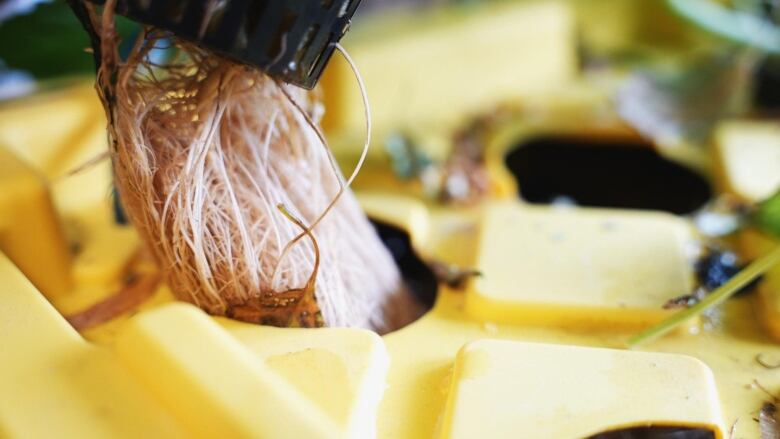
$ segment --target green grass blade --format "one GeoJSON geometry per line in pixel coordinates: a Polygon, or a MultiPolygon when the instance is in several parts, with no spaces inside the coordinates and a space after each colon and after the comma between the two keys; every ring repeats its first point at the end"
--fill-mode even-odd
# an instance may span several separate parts
{"type": "Polygon", "coordinates": [[[628,340],[628,347],[634,347],[655,339],[671,331],[685,321],[701,313],[709,308],[720,304],[752,281],[780,262],[780,245],[773,250],[751,263],[737,274],[698,303],[691,307],[676,313],[660,323],[641,332],[628,340]]]}

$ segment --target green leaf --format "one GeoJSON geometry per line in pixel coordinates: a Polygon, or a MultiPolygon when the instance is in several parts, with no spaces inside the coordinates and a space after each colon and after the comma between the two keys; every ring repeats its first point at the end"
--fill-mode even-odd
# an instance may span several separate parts
{"type": "MultiPolygon", "coordinates": [[[[77,74],[93,74],[95,67],[92,55],[83,50],[90,46],[87,34],[67,4],[61,0],[50,3],[41,4],[31,13],[17,16],[0,24],[0,58],[7,67],[27,71],[40,80],[77,74]]],[[[129,36],[139,27],[130,21],[117,18],[117,29],[121,36],[129,36]]]]}
{"type": "Polygon", "coordinates": [[[780,191],[779,191],[766,200],[759,204],[753,216],[753,220],[756,225],[764,231],[770,234],[780,237],[780,191]]]}

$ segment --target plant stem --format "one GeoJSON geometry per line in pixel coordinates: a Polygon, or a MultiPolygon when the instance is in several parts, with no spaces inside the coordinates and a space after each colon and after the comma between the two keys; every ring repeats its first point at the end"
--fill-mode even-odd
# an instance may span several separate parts
{"type": "Polygon", "coordinates": [[[702,313],[706,310],[721,303],[737,292],[746,285],[780,262],[780,244],[768,253],[754,261],[738,273],[727,282],[716,289],[694,306],[676,313],[658,324],[647,329],[632,337],[628,341],[628,346],[632,348],[657,338],[673,330],[683,322],[702,313]]]}

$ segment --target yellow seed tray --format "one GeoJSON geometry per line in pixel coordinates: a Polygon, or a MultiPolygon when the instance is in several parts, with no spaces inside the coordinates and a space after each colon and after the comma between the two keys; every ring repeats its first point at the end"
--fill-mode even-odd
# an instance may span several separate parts
{"type": "MultiPolygon", "coordinates": [[[[661,309],[664,301],[688,291],[694,274],[688,244],[697,238],[687,219],[657,212],[583,208],[563,209],[527,205],[517,197],[517,187],[502,163],[503,153],[520,140],[549,132],[599,136],[624,136],[628,131],[606,112],[608,91],[582,84],[575,78],[572,11],[564,3],[519,3],[432,21],[419,37],[421,49],[402,41],[397,48],[370,35],[349,43],[370,84],[383,72],[381,50],[418,59],[419,70],[432,61],[424,46],[480,34],[483,25],[505,38],[522,38],[516,19],[533,25],[552,40],[537,50],[558,53],[519,78],[486,78],[459,108],[435,99],[416,101],[406,116],[377,112],[378,138],[400,128],[429,140],[434,156],[446,156],[447,136],[460,120],[503,97],[522,101],[524,111],[512,125],[493,133],[487,162],[494,185],[490,199],[475,207],[444,207],[422,200],[419,187],[388,178],[381,155],[375,152],[357,184],[358,197],[369,216],[405,230],[419,256],[482,270],[483,274],[461,291],[440,286],[434,307],[415,323],[382,337],[357,328],[285,329],[257,326],[211,317],[191,305],[175,302],[164,284],[125,315],[78,333],[65,319],[114,294],[130,280],[155,276],[132,229],[114,222],[110,192],[111,172],[106,161],[70,177],[67,171],[105,150],[105,122],[93,90],[85,82],[0,107],[0,438],[206,437],[491,438],[578,438],[617,428],[654,425],[710,429],[717,438],[758,438],[757,412],[769,397],[755,384],[780,393],[780,375],[765,364],[780,363],[780,294],[780,266],[768,273],[757,294],[731,299],[712,315],[635,351],[624,349],[628,336],[674,312],[661,309]]],[[[338,157],[352,158],[361,133],[348,75],[335,63],[323,85],[333,113],[326,125],[338,157]]],[[[762,161],[761,147],[746,155],[731,153],[731,143],[746,135],[774,139],[774,134],[752,124],[735,122],[723,128],[715,155],[723,172],[716,173],[720,187],[731,192],[753,184],[741,180],[749,160],[762,161]]],[[[768,238],[747,230],[735,242],[746,257],[753,257],[774,243],[768,238]]],[[[423,74],[402,73],[410,87],[426,87],[423,74]]],[[[493,46],[487,57],[505,57],[515,46],[493,46]]],[[[404,91],[379,90],[374,107],[404,91]]],[[[470,77],[466,68],[453,81],[470,77]]],[[[476,56],[483,46],[466,47],[476,56]]]]}

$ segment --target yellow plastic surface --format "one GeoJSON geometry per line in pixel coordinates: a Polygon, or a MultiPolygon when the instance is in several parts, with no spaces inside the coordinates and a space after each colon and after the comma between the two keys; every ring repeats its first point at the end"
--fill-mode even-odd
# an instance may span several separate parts
{"type": "MultiPolygon", "coordinates": [[[[463,7],[421,12],[413,11],[356,29],[345,37],[345,44],[364,79],[371,105],[373,125],[380,138],[391,130],[403,130],[423,124],[430,128],[454,123],[466,114],[477,114],[491,109],[495,102],[541,95],[574,78],[577,69],[574,16],[567,4],[560,2],[506,2],[489,5],[468,5],[463,7]]],[[[344,136],[362,145],[365,117],[355,77],[342,57],[335,54],[322,79],[327,112],[324,121],[325,129],[337,136],[344,136]]]]}
{"type": "Polygon", "coordinates": [[[628,212],[619,210],[523,207],[513,202],[490,204],[481,215],[476,267],[483,275],[474,281],[466,299],[466,311],[476,318],[491,322],[557,325],[561,326],[610,329],[617,327],[636,328],[656,323],[673,312],[661,308],[669,300],[693,289],[693,268],[686,250],[692,246],[693,238],[685,221],[671,215],[649,212],[628,212]]]}
{"type": "MultiPolygon", "coordinates": [[[[762,201],[780,190],[780,128],[775,123],[742,120],[722,123],[716,133],[716,145],[719,157],[720,173],[720,184],[725,190],[748,201],[762,201]]],[[[756,312],[768,333],[776,340],[780,341],[780,267],[775,267],[767,272],[758,288],[756,299],[756,312]]],[[[768,251],[780,243],[777,239],[763,234],[756,230],[749,229],[740,233],[738,239],[739,246],[745,256],[752,259],[768,251]]]]}
{"type": "Polygon", "coordinates": [[[724,178],[728,190],[749,201],[760,201],[772,195],[780,189],[780,126],[773,122],[745,121],[732,121],[720,125],[716,133],[716,143],[724,178]]]}
{"type": "MultiPolygon", "coordinates": [[[[89,144],[84,141],[84,135],[94,124],[101,123],[105,127],[105,121],[101,107],[94,103],[94,87],[86,81],[80,81],[70,87],[47,93],[45,97],[27,99],[24,105],[6,104],[0,117],[0,144],[14,152],[28,164],[35,167],[42,174],[50,178],[58,177],[72,165],[69,159],[75,150],[87,148],[89,144]]],[[[105,132],[102,139],[105,143],[105,132]]]]}
{"type": "MultiPolygon", "coordinates": [[[[772,338],[780,342],[780,266],[771,269],[765,273],[760,284],[758,286],[758,293],[756,297],[756,311],[764,327],[772,338]]],[[[745,254],[755,257],[769,251],[775,246],[780,245],[780,240],[768,236],[753,230],[741,233],[739,239],[740,246],[745,254]]]]}
{"type": "Polygon", "coordinates": [[[333,328],[316,331],[279,329],[267,327],[261,328],[224,319],[219,322],[236,338],[257,356],[263,359],[268,367],[294,385],[299,392],[313,401],[337,422],[351,437],[358,438],[373,437],[376,429],[377,407],[385,391],[389,359],[385,345],[375,333],[342,328],[333,328]]]}
{"type": "Polygon", "coordinates": [[[0,347],[0,436],[11,438],[39,438],[62,437],[97,438],[114,437],[186,437],[184,426],[175,422],[171,416],[152,395],[142,389],[118,360],[106,350],[86,342],[43,297],[5,256],[0,253],[0,299],[0,347]]]}
{"type": "Polygon", "coordinates": [[[101,348],[83,340],[42,297],[10,261],[0,254],[0,278],[4,279],[0,311],[0,342],[4,346],[0,390],[0,431],[11,437],[169,437],[186,436],[209,437],[371,437],[375,428],[376,407],[384,390],[387,355],[380,338],[370,332],[350,329],[328,329],[317,331],[288,331],[225,321],[226,329],[189,304],[170,304],[142,314],[120,326],[114,341],[101,348]],[[43,412],[48,422],[37,422],[43,412]]]}
{"type": "Polygon", "coordinates": [[[0,146],[0,250],[10,256],[35,285],[49,297],[61,296],[71,288],[70,257],[61,224],[48,190],[47,182],[43,177],[8,150],[0,146]],[[41,265],[47,270],[40,270],[41,265]]]}
{"type": "MultiPolygon", "coordinates": [[[[333,420],[311,401],[295,390],[293,385],[281,379],[199,310],[185,304],[173,304],[146,313],[132,320],[118,338],[116,344],[117,356],[147,389],[165,405],[167,409],[196,435],[202,437],[294,437],[333,438],[341,436],[333,420]],[[193,343],[181,342],[187,339],[197,340],[193,343]]],[[[304,369],[303,373],[315,373],[304,369]]]]}
{"type": "Polygon", "coordinates": [[[712,373],[701,361],[685,356],[604,349],[582,348],[491,340],[480,340],[465,345],[456,358],[452,385],[443,422],[441,439],[466,439],[480,437],[499,439],[525,438],[530,439],[566,439],[586,437],[612,429],[644,426],[649,423],[667,426],[698,426],[715,431],[722,430],[720,409],[712,373]]]}
{"type": "MultiPolygon", "coordinates": [[[[129,276],[150,271],[133,230],[113,223],[110,194],[110,169],[105,161],[76,177],[60,178],[69,168],[105,149],[105,122],[91,88],[83,86],[0,107],[0,146],[13,153],[0,156],[0,169],[24,170],[0,173],[0,181],[22,194],[11,204],[4,188],[0,195],[0,228],[24,202],[47,214],[41,220],[64,232],[72,284],[57,295],[38,290],[27,280],[58,275],[57,245],[30,248],[40,237],[39,228],[20,228],[13,245],[2,244],[0,270],[0,438],[77,437],[312,436],[396,439],[422,439],[470,432],[484,407],[468,406],[488,394],[490,413],[504,420],[507,408],[519,404],[537,419],[567,419],[552,408],[570,406],[575,419],[589,396],[609,404],[610,409],[588,414],[580,423],[560,422],[562,429],[546,437],[570,437],[567,425],[599,429],[654,422],[711,428],[719,438],[736,422],[734,439],[759,437],[755,416],[767,396],[752,383],[756,381],[771,391],[780,390],[780,375],[756,362],[757,355],[769,362],[780,361],[780,350],[753,315],[772,309],[749,297],[731,299],[692,331],[675,333],[642,347],[649,352],[687,355],[698,359],[623,351],[589,351],[581,347],[621,348],[632,331],[615,321],[604,325],[604,309],[613,297],[626,300],[625,313],[656,312],[677,287],[689,285],[690,268],[680,243],[689,235],[681,220],[658,214],[573,210],[565,213],[512,201],[499,209],[546,218],[571,215],[565,222],[552,222],[592,255],[598,268],[591,279],[577,271],[573,253],[552,251],[559,242],[516,232],[514,223],[485,225],[499,217],[479,209],[432,206],[410,196],[401,184],[359,194],[370,216],[405,229],[421,256],[487,271],[479,291],[487,297],[523,292],[522,301],[537,297],[543,284],[538,272],[519,277],[519,270],[539,263],[538,255],[563,258],[561,267],[541,266],[548,273],[567,273],[579,282],[555,284],[564,301],[542,296],[554,309],[543,324],[517,317],[529,312],[513,310],[509,319],[476,318],[472,291],[440,289],[435,306],[416,323],[381,338],[366,331],[346,329],[275,329],[211,318],[188,305],[176,304],[164,284],[140,306],[111,321],[78,334],[63,318],[114,294],[129,276]],[[650,251],[652,260],[628,273],[622,262],[607,257],[613,247],[617,257],[639,262],[650,251]],[[567,313],[579,325],[548,324],[569,302],[577,302],[567,313]],[[16,251],[36,255],[36,262],[21,272],[16,251]],[[499,389],[481,386],[470,374],[484,366],[480,351],[494,358],[476,378],[499,389]],[[549,392],[526,395],[525,389],[540,382],[549,382],[549,392]],[[618,216],[619,229],[598,226],[602,216],[618,216]],[[618,281],[625,287],[610,292],[594,287],[618,281]],[[637,409],[640,396],[647,397],[643,411],[637,409]],[[526,241],[535,243],[535,252],[522,247],[526,241]],[[554,377],[532,382],[532,374],[554,377]],[[606,364],[617,365],[608,373],[601,369],[606,364]],[[604,238],[609,230],[622,239],[604,238]]],[[[541,15],[517,19],[568,42],[539,40],[535,45],[557,53],[524,89],[560,88],[550,95],[527,99],[523,122],[497,137],[488,159],[492,172],[500,172],[501,151],[529,137],[549,132],[612,133],[624,131],[605,111],[606,94],[581,85],[568,89],[561,84],[572,76],[571,12],[557,3],[551,6],[523,5],[541,15]]],[[[405,93],[377,90],[374,107],[400,94],[400,111],[470,113],[476,101],[408,103],[405,93]]],[[[392,70],[376,67],[384,57],[372,59],[356,46],[357,63],[374,77],[392,70]]],[[[420,51],[420,77],[451,58],[420,51]]],[[[357,139],[363,130],[341,111],[363,111],[344,97],[344,108],[334,111],[357,139]]],[[[524,33],[523,26],[511,30],[500,14],[486,15],[497,31],[524,33]]],[[[762,285],[762,297],[773,297],[780,290],[774,277],[762,285]]],[[[453,38],[460,32],[453,22],[431,27],[453,38]]],[[[420,41],[437,39],[434,30],[424,39],[418,26],[410,27],[420,41]]],[[[444,122],[430,126],[431,139],[447,129],[444,122]]],[[[461,16],[470,36],[482,27],[461,16]]],[[[485,77],[477,62],[462,73],[485,77]]],[[[405,118],[387,114],[387,124],[405,125],[405,118]]],[[[762,251],[757,244],[745,241],[744,253],[762,251]]],[[[424,121],[411,121],[416,132],[426,131],[424,121]]],[[[469,46],[473,54],[488,48],[469,46]]]]}
{"type": "MultiPolygon", "coordinates": [[[[55,431],[83,437],[187,436],[227,431],[257,433],[259,428],[275,428],[259,408],[273,400],[285,413],[312,412],[316,423],[297,426],[316,430],[314,434],[371,437],[372,427],[379,438],[428,438],[434,436],[444,416],[456,353],[468,342],[489,338],[571,345],[620,347],[630,332],[618,329],[578,329],[473,320],[466,310],[467,293],[443,289],[433,310],[416,323],[381,339],[364,331],[280,329],[258,327],[219,319],[213,320],[185,305],[162,306],[172,298],[164,286],[149,300],[135,317],[126,316],[84,332],[87,342],[67,325],[59,314],[77,311],[113,293],[126,271],[144,270],[130,259],[128,269],[117,272],[114,264],[95,264],[95,275],[112,281],[104,283],[82,280],[50,306],[8,261],[4,259],[2,307],[3,369],[0,397],[0,430],[8,437],[50,437],[55,431]],[[232,380],[239,376],[253,394],[249,396],[232,380]],[[43,414],[51,421],[46,425],[33,422],[43,414]]],[[[707,396],[708,405],[719,404],[724,414],[717,426],[740,420],[738,431],[748,438],[757,431],[750,418],[765,396],[749,386],[755,378],[767,387],[780,386],[780,380],[754,361],[757,354],[780,355],[751,318],[751,309],[743,298],[727,303],[721,320],[699,334],[680,334],[657,341],[647,349],[692,355],[704,361],[714,373],[721,402],[707,396]]],[[[421,254],[472,267],[478,252],[490,251],[477,237],[485,215],[478,209],[455,210],[429,207],[400,193],[362,193],[360,198],[371,215],[407,230],[421,254]]],[[[110,220],[110,199],[103,195],[94,206],[95,218],[87,233],[72,234],[80,253],[110,256],[111,250],[122,253],[138,248],[135,239],[124,241],[113,239],[111,230],[120,230],[110,220]]],[[[663,233],[664,248],[672,248],[679,221],[655,214],[626,214],[630,219],[650,217],[663,233]]],[[[76,192],[54,193],[56,206],[76,205],[78,200],[56,199],[76,196],[76,192]]],[[[510,271],[534,258],[515,249],[510,271]]],[[[509,209],[556,215],[561,213],[517,204],[509,209]]],[[[105,189],[87,184],[81,192],[88,198],[105,189]]],[[[594,230],[583,228],[576,239],[593,239],[594,230]]],[[[671,421],[689,425],[692,419],[682,414],[671,421]]],[[[63,218],[81,218],[76,211],[63,211],[63,218]]],[[[610,426],[616,418],[604,418],[601,425],[610,426]]],[[[675,250],[665,257],[682,258],[675,250]]]]}

